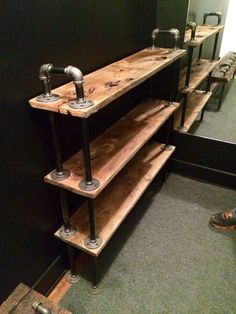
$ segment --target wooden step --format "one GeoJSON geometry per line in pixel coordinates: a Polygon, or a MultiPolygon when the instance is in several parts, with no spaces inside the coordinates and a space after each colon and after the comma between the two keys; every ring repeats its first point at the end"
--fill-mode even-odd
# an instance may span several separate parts
{"type": "Polygon", "coordinates": [[[185,89],[185,83],[187,68],[182,69],[180,75],[179,88],[180,92],[185,93],[192,93],[206,78],[218,63],[220,61],[213,61],[202,59],[198,60],[195,60],[192,64],[191,70],[189,87],[185,89]]]}
{"type": "Polygon", "coordinates": [[[51,310],[52,313],[57,314],[72,314],[72,313],[60,307],[41,294],[34,290],[30,290],[30,288],[24,284],[20,283],[15,289],[9,297],[0,306],[0,313],[3,314],[11,313],[18,314],[33,314],[37,313],[33,310],[32,306],[34,302],[41,302],[43,306],[50,310],[51,310]]]}
{"type": "Polygon", "coordinates": [[[61,181],[54,181],[49,173],[45,178],[45,181],[55,185],[69,190],[75,193],[92,198],[96,197],[116,175],[131,159],[137,152],[156,132],[163,124],[174,112],[178,108],[179,104],[177,103],[173,106],[167,107],[168,102],[160,100],[146,100],[138,105],[124,117],[90,143],[92,175],[100,181],[100,187],[93,191],[80,190],[79,183],[84,177],[84,168],[82,151],[80,151],[64,163],[64,168],[71,171],[71,175],[67,180],[61,181]]]}
{"type": "MultiPolygon", "coordinates": [[[[198,115],[204,107],[210,98],[212,94],[212,92],[208,92],[206,93],[205,91],[195,90],[192,94],[188,96],[188,101],[186,110],[184,128],[181,132],[184,133],[188,132],[190,128],[196,119],[198,115]]],[[[180,107],[177,112],[176,111],[175,118],[174,127],[179,130],[180,123],[181,121],[182,107],[180,107]]]]}
{"type": "Polygon", "coordinates": [[[88,249],[84,244],[84,242],[89,233],[88,215],[86,203],[82,205],[72,217],[71,220],[72,224],[77,227],[78,232],[72,237],[68,239],[62,238],[59,235],[59,231],[55,232],[55,236],[61,239],[61,240],[94,256],[98,256],[109,240],[125,218],[137,202],[150,183],[166,162],[174,151],[174,147],[170,150],[162,148],[166,145],[158,143],[150,143],[145,145],[142,149],[119,174],[105,190],[95,200],[95,209],[97,232],[103,240],[102,245],[97,249],[88,249]]]}
{"type": "Polygon", "coordinates": [[[59,94],[62,98],[52,103],[44,103],[36,101],[36,97],[30,100],[30,105],[35,108],[57,112],[64,114],[70,114],[77,117],[86,118],[107,105],[131,89],[135,87],[163,69],[175,61],[181,58],[186,54],[186,50],[177,50],[162,48],[155,50],[145,49],[130,56],[105,67],[89,74],[84,77],[84,82],[85,97],[90,100],[94,101],[94,105],[89,108],[80,110],[78,109],[73,109],[68,106],[68,101],[75,99],[75,88],[72,82],[55,89],[53,92],[59,94]]]}
{"type": "Polygon", "coordinates": [[[196,31],[195,39],[191,41],[191,31],[190,29],[185,32],[185,35],[184,42],[187,46],[191,46],[195,47],[199,46],[210,37],[216,34],[225,27],[222,25],[215,25],[217,26],[209,25],[198,25],[196,31]]]}

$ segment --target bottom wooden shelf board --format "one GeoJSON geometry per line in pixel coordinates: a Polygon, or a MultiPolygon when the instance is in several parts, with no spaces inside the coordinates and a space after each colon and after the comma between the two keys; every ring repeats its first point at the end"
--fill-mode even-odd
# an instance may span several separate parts
{"type": "Polygon", "coordinates": [[[125,218],[137,202],[145,190],[175,150],[175,147],[171,146],[171,149],[167,149],[164,144],[158,143],[147,143],[110,184],[94,201],[95,207],[96,227],[97,233],[102,239],[102,245],[96,249],[90,249],[85,246],[84,242],[89,233],[89,223],[86,203],[83,204],[71,218],[71,222],[78,230],[74,236],[68,239],[61,238],[59,235],[59,229],[54,235],[63,241],[94,256],[98,256],[114,233],[125,218]]]}
{"type": "MultiPolygon", "coordinates": [[[[184,128],[181,132],[188,132],[190,128],[196,119],[198,115],[204,107],[210,98],[212,94],[212,92],[208,92],[206,93],[205,91],[195,90],[188,98],[186,109],[185,119],[184,128]]],[[[182,110],[182,106],[181,106],[176,113],[175,116],[174,128],[179,130],[181,119],[182,110]]]]}

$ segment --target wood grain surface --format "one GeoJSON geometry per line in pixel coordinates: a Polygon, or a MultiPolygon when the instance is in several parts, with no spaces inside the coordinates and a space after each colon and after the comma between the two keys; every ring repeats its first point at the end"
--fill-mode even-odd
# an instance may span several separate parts
{"type": "Polygon", "coordinates": [[[198,60],[194,60],[192,64],[191,70],[189,87],[185,89],[185,82],[187,69],[186,67],[182,69],[180,75],[179,88],[180,92],[185,93],[192,93],[204,79],[205,79],[218,63],[220,61],[213,61],[202,59],[198,60]]]}
{"type": "MultiPolygon", "coordinates": [[[[188,132],[193,123],[196,119],[198,115],[204,107],[210,98],[212,94],[212,92],[206,92],[198,90],[195,90],[192,94],[188,96],[188,100],[185,117],[184,129],[181,129],[181,132],[184,133],[188,132]]],[[[182,111],[182,107],[180,107],[177,112],[176,111],[174,125],[175,129],[178,129],[180,125],[182,111]]]]}
{"type": "Polygon", "coordinates": [[[57,305],[49,300],[44,296],[35,291],[34,290],[30,291],[30,288],[25,285],[21,283],[16,288],[8,298],[0,307],[0,313],[3,314],[11,313],[11,311],[16,305],[16,307],[12,313],[17,314],[35,314],[35,312],[32,308],[32,304],[35,302],[42,302],[42,304],[56,314],[72,314],[72,313],[66,310],[61,308],[57,305]]]}
{"type": "Polygon", "coordinates": [[[198,25],[196,31],[195,39],[191,41],[191,31],[190,29],[185,32],[185,37],[184,41],[187,46],[191,46],[195,47],[199,46],[210,37],[216,34],[225,27],[222,25],[213,26],[211,25],[198,25]]]}
{"type": "Polygon", "coordinates": [[[81,110],[77,109],[73,109],[68,106],[68,101],[76,98],[74,84],[71,82],[53,90],[53,92],[58,94],[62,97],[57,101],[50,103],[37,102],[35,97],[29,101],[31,106],[35,108],[57,112],[64,114],[70,114],[77,117],[86,118],[93,114],[113,101],[131,89],[143,82],[169,65],[184,56],[186,52],[185,50],[175,50],[163,48],[159,48],[155,50],[145,49],[128,57],[89,74],[84,77],[84,82],[85,97],[94,102],[93,106],[89,108],[81,110]]]}
{"type": "Polygon", "coordinates": [[[233,77],[236,70],[236,53],[234,52],[228,52],[227,54],[222,57],[217,65],[214,69],[212,73],[212,81],[215,82],[219,82],[226,83],[230,81],[233,77]]]}
{"type": "Polygon", "coordinates": [[[84,251],[94,256],[98,256],[119,226],[137,202],[143,193],[159,171],[169,158],[174,151],[174,146],[171,150],[163,149],[164,145],[159,143],[149,143],[142,148],[142,149],[119,174],[112,182],[95,200],[95,212],[97,233],[102,237],[102,246],[97,249],[89,249],[84,245],[84,241],[89,233],[89,225],[87,208],[86,203],[82,205],[72,217],[71,220],[72,224],[76,226],[78,231],[74,236],[68,239],[60,238],[58,231],[56,232],[55,236],[71,245],[84,251]]]}
{"type": "Polygon", "coordinates": [[[68,179],[61,181],[52,180],[50,173],[45,177],[45,181],[69,190],[75,193],[92,198],[96,197],[137,152],[155,133],[178,107],[178,102],[173,106],[167,107],[167,102],[159,100],[147,100],[138,105],[124,117],[90,143],[91,157],[92,176],[100,181],[100,187],[93,191],[86,191],[79,188],[79,183],[84,177],[84,168],[82,151],[80,151],[64,163],[64,168],[71,171],[71,175],[68,179]]]}

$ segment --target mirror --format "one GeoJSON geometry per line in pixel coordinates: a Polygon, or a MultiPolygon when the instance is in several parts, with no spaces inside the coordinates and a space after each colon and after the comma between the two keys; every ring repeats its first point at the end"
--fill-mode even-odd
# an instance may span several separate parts
{"type": "Polygon", "coordinates": [[[225,21],[225,27],[219,55],[221,59],[220,63],[212,73],[212,80],[211,91],[213,92],[212,96],[207,103],[203,121],[199,121],[199,116],[189,131],[189,133],[200,136],[202,136],[228,142],[236,143],[235,120],[236,122],[236,82],[234,76],[236,69],[236,54],[229,52],[236,52],[236,42],[232,36],[232,32],[236,27],[236,20],[234,16],[234,13],[236,9],[236,4],[234,0],[230,0],[228,4],[228,11],[226,5],[224,10],[226,14],[225,21]]]}

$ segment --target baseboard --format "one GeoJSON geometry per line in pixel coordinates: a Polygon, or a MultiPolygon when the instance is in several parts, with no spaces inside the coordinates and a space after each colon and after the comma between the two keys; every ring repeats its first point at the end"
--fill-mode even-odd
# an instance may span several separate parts
{"type": "Polygon", "coordinates": [[[174,158],[169,161],[169,170],[175,173],[201,181],[217,185],[226,188],[234,189],[235,191],[236,183],[236,175],[226,172],[211,168],[192,163],[187,162],[177,159],[174,158]]]}

